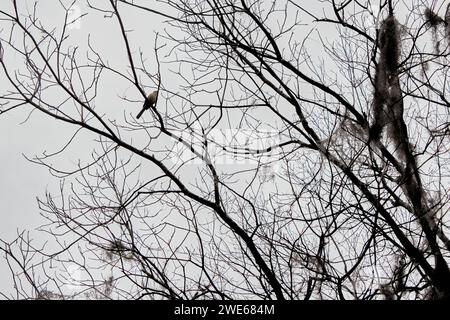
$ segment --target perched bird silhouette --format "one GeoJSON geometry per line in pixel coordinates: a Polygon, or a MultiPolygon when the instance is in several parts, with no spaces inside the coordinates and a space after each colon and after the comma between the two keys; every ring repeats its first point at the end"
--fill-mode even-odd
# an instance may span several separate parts
{"type": "Polygon", "coordinates": [[[137,116],[137,119],[139,119],[145,111],[151,108],[156,102],[158,95],[158,91],[156,90],[149,94],[144,104],[142,109],[137,116]]]}

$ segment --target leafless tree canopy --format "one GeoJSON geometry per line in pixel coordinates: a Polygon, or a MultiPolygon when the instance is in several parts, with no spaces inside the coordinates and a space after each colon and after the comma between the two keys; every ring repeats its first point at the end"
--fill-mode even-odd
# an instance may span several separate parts
{"type": "Polygon", "coordinates": [[[60,146],[48,140],[50,150],[29,160],[34,164],[45,166],[61,182],[58,190],[50,190],[38,201],[39,211],[46,221],[37,232],[21,232],[15,241],[0,241],[0,248],[12,272],[15,294],[3,293],[4,298],[59,299],[450,299],[449,181],[450,169],[449,134],[449,89],[450,17],[447,1],[347,0],[306,1],[212,0],[129,0],[54,2],[62,16],[50,28],[39,2],[4,0],[0,7],[0,62],[1,66],[0,117],[15,112],[27,115],[27,121],[50,120],[55,126],[63,124],[67,140],[60,146]],[[148,94],[157,90],[158,98],[136,119],[148,94]],[[69,152],[82,149],[91,156],[80,155],[77,166],[67,160],[69,152]],[[89,20],[102,27],[88,29],[89,20]],[[78,33],[73,32],[74,24],[82,22],[78,33]],[[36,233],[50,240],[42,244],[36,233]]]}

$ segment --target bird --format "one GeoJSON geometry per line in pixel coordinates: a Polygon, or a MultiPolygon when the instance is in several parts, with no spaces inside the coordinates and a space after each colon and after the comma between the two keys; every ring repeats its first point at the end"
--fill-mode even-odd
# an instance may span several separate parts
{"type": "Polygon", "coordinates": [[[149,94],[143,106],[141,111],[139,113],[136,118],[139,119],[145,111],[153,107],[157,100],[158,94],[158,90],[156,90],[149,94]]]}

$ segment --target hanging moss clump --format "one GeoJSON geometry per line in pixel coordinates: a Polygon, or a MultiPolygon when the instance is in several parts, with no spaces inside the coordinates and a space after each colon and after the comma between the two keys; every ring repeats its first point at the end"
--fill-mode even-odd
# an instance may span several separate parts
{"type": "Polygon", "coordinates": [[[430,8],[426,8],[424,14],[425,20],[429,27],[436,28],[440,25],[446,22],[437,14],[430,8]]]}
{"type": "Polygon", "coordinates": [[[441,17],[430,8],[427,7],[424,12],[424,17],[427,25],[431,28],[432,32],[433,42],[435,45],[435,53],[439,55],[440,49],[440,41],[438,37],[438,28],[439,26],[444,24],[445,26],[446,22],[441,17]]]}
{"type": "Polygon", "coordinates": [[[392,14],[382,22],[381,27],[379,39],[380,51],[380,63],[383,64],[386,69],[386,71],[389,75],[393,75],[397,71],[400,54],[400,40],[398,22],[392,14]]]}
{"type": "Polygon", "coordinates": [[[389,98],[390,83],[392,79],[397,73],[399,57],[400,57],[400,39],[399,35],[398,24],[394,16],[392,14],[382,22],[379,34],[379,42],[380,54],[376,68],[374,81],[375,89],[373,103],[373,114],[374,120],[370,130],[370,135],[371,139],[378,140],[387,121],[387,105],[390,99],[389,98]]]}
{"type": "Polygon", "coordinates": [[[399,76],[399,65],[401,49],[401,43],[399,25],[395,18],[392,14],[381,23],[379,35],[379,47],[380,53],[376,69],[374,82],[375,88],[373,103],[373,123],[369,132],[371,139],[377,140],[380,139],[383,129],[387,126],[387,137],[395,143],[396,151],[400,159],[405,160],[408,146],[407,129],[403,119],[403,112],[404,108],[399,76]]]}

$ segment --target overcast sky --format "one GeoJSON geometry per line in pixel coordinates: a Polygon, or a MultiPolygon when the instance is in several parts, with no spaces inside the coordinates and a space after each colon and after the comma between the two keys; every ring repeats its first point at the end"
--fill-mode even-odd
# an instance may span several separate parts
{"type": "MultiPolygon", "coordinates": [[[[0,153],[1,157],[0,176],[0,212],[3,220],[0,226],[0,238],[6,241],[14,240],[18,232],[32,230],[31,234],[41,243],[43,235],[33,230],[40,226],[44,221],[39,214],[36,197],[44,197],[46,190],[57,195],[59,180],[51,175],[47,168],[29,162],[25,157],[31,158],[60,150],[76,129],[48,118],[37,112],[30,113],[30,108],[26,106],[0,116],[0,153]]],[[[107,18],[90,10],[88,15],[83,17],[79,24],[75,24],[70,30],[70,42],[83,48],[87,45],[88,35],[95,46],[111,64],[121,67],[127,64],[125,51],[120,38],[117,34],[117,23],[115,19],[107,18]]],[[[122,116],[123,112],[134,115],[140,110],[141,104],[124,105],[119,96],[138,98],[137,92],[128,85],[120,86],[117,80],[104,77],[101,86],[102,92],[97,100],[109,108],[105,111],[109,118],[122,116]]],[[[148,57],[153,57],[153,47],[156,32],[162,32],[160,20],[156,15],[151,19],[143,19],[136,9],[123,10],[127,28],[135,30],[130,38],[136,49],[151,51],[148,57]]],[[[80,158],[82,164],[90,160],[92,142],[96,137],[89,135],[82,136],[64,156],[66,163],[62,162],[62,168],[73,170],[80,158]]],[[[64,15],[57,1],[38,1],[37,14],[48,30],[56,27],[59,31],[64,23],[64,15]]],[[[4,292],[12,286],[11,276],[2,256],[0,260],[0,291],[4,292]]],[[[84,1],[78,1],[73,14],[84,14],[89,11],[83,6],[84,1]]],[[[26,4],[31,13],[33,0],[19,1],[24,14],[26,4]]],[[[0,3],[0,9],[10,11],[11,7],[8,0],[0,3]]],[[[3,72],[0,72],[0,85],[4,91],[6,83],[3,72]]],[[[150,81],[143,84],[151,87],[150,81]]],[[[4,26],[0,21],[0,29],[4,26]]]]}
{"type": "MultiPolygon", "coordinates": [[[[1,157],[0,176],[0,212],[2,219],[0,226],[0,238],[6,241],[12,241],[22,230],[34,230],[45,221],[40,217],[36,198],[45,196],[45,191],[58,192],[59,180],[51,176],[46,168],[29,162],[25,157],[31,158],[44,152],[51,153],[61,148],[74,132],[75,128],[64,125],[35,112],[30,115],[30,108],[24,106],[14,111],[0,116],[0,153],[1,157]]],[[[102,14],[90,12],[80,23],[70,30],[71,42],[82,47],[86,47],[88,34],[96,48],[107,56],[107,60],[115,66],[126,69],[127,62],[122,39],[117,36],[117,22],[113,19],[105,18],[102,14]]],[[[124,112],[128,116],[137,114],[141,106],[140,103],[124,103],[121,97],[125,96],[131,99],[139,100],[139,93],[128,84],[123,84],[112,78],[104,78],[101,84],[101,92],[98,98],[98,108],[109,119],[123,117],[124,112]]],[[[147,57],[154,57],[153,51],[155,34],[164,32],[160,18],[154,15],[151,20],[134,9],[127,9],[124,16],[127,29],[132,30],[130,40],[133,47],[150,53],[147,57]]],[[[72,170],[80,159],[83,164],[90,159],[91,147],[94,136],[82,134],[68,152],[64,153],[64,161],[60,163],[68,170],[72,170]]],[[[56,1],[38,1],[38,14],[49,30],[54,27],[61,28],[63,21],[62,12],[56,1]]],[[[4,260],[0,257],[0,291],[5,292],[12,284],[10,274],[4,260]]],[[[163,66],[163,81],[175,88],[177,81],[176,76],[163,66]]],[[[0,6],[3,10],[9,1],[1,0],[0,6]]],[[[81,14],[86,13],[87,9],[80,5],[79,9],[81,14]]],[[[151,91],[152,84],[149,80],[144,84],[151,91]]],[[[4,75],[0,73],[1,87],[4,83],[4,75]]],[[[30,6],[34,1],[24,0],[22,4],[26,3],[30,6]]],[[[154,66],[153,73],[157,69],[151,60],[147,63],[154,66]]],[[[40,236],[37,231],[32,231],[32,235],[40,236]]],[[[317,3],[310,6],[317,8],[317,3]]]]}

